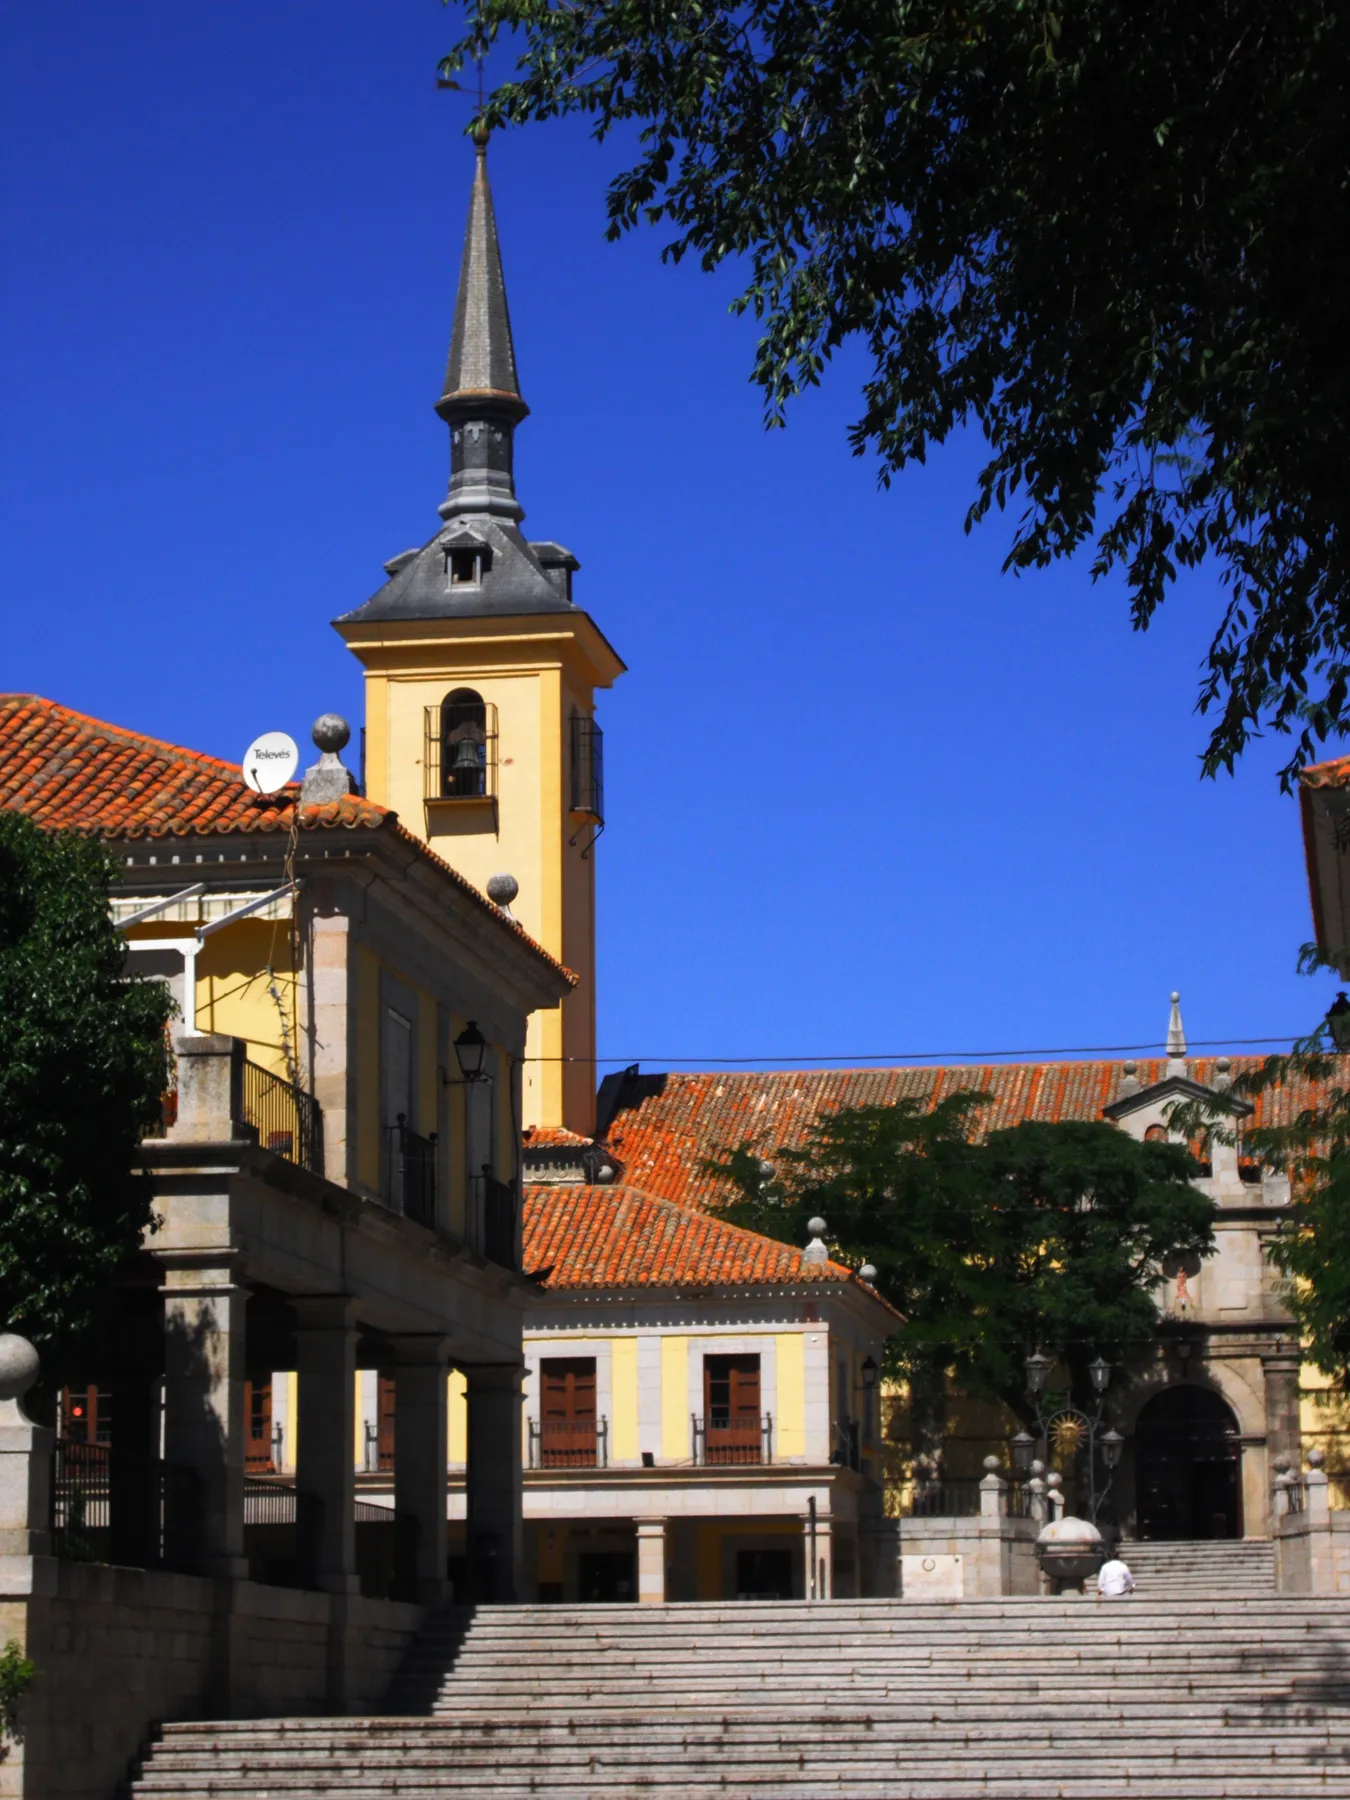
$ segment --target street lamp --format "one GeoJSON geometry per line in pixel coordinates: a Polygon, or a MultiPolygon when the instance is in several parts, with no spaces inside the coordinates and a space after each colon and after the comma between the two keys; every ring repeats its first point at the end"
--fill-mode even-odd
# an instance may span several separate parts
{"type": "Polygon", "coordinates": [[[880,1372],[879,1366],[873,1357],[869,1354],[864,1360],[861,1366],[861,1378],[863,1389],[868,1392],[876,1388],[880,1372]]]}
{"type": "Polygon", "coordinates": [[[1120,1461],[1125,1439],[1116,1430],[1105,1427],[1105,1396],[1113,1375],[1112,1365],[1099,1354],[1087,1367],[1096,1403],[1090,1413],[1066,1400],[1062,1405],[1054,1396],[1047,1407],[1046,1385],[1054,1360],[1038,1350],[1025,1359],[1027,1390],[1035,1408],[1034,1433],[1022,1431],[1013,1436],[1010,1446],[1014,1467],[1022,1476],[1035,1469],[1034,1455],[1048,1463],[1052,1438],[1061,1449],[1069,1445],[1086,1454],[1087,1494],[1087,1517],[1094,1523],[1112,1485],[1112,1475],[1120,1461]],[[1105,1481],[1098,1487],[1098,1459],[1105,1472],[1105,1481]]]}
{"type": "Polygon", "coordinates": [[[454,1039],[454,1048],[462,1076],[466,1082],[475,1082],[481,1078],[487,1049],[487,1042],[474,1020],[454,1039]]]}
{"type": "Polygon", "coordinates": [[[1040,1396],[1052,1366],[1052,1360],[1038,1350],[1025,1359],[1025,1368],[1028,1393],[1033,1396],[1040,1396]]]}
{"type": "Polygon", "coordinates": [[[1336,1050],[1343,1053],[1350,1050],[1350,999],[1342,990],[1337,994],[1326,1015],[1326,1024],[1336,1050]]]}

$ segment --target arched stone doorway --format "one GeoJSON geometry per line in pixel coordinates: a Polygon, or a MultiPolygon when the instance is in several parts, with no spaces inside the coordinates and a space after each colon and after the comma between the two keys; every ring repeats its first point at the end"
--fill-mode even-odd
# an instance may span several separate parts
{"type": "Polygon", "coordinates": [[[1138,1416],[1134,1436],[1138,1533],[1142,1539],[1168,1540],[1242,1537],[1239,1422],[1223,1399],[1212,1390],[1188,1383],[1168,1387],[1147,1403],[1138,1416]]]}

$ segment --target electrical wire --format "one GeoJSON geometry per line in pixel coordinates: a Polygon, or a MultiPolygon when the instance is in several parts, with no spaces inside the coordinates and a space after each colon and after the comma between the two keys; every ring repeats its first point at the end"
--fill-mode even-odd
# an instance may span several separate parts
{"type": "MultiPolygon", "coordinates": [[[[849,1065],[920,1063],[931,1061],[982,1063],[1012,1058],[1027,1060],[1060,1057],[1084,1057],[1167,1052],[1165,1040],[1146,1043],[1004,1050],[898,1051],[836,1055],[828,1054],[727,1056],[528,1056],[520,1060],[529,1063],[563,1063],[633,1067],[645,1063],[658,1068],[664,1065],[747,1066],[798,1064],[849,1065]]],[[[1188,1041],[1188,1051],[1293,1044],[1306,1034],[1293,1033],[1278,1037],[1236,1038],[1188,1041]]]]}

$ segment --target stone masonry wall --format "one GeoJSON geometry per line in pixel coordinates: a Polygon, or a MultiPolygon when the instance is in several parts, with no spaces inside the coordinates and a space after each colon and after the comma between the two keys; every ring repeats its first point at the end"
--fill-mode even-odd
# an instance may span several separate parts
{"type": "Polygon", "coordinates": [[[28,1564],[37,1593],[14,1592],[27,1583],[9,1578],[0,1597],[0,1641],[18,1640],[39,1669],[23,1708],[24,1739],[0,1760],[0,1800],[112,1800],[140,1747],[159,1721],[217,1717],[260,1717],[370,1709],[378,1705],[424,1613],[416,1606],[154,1572],[34,1559],[7,1559],[28,1564]]]}

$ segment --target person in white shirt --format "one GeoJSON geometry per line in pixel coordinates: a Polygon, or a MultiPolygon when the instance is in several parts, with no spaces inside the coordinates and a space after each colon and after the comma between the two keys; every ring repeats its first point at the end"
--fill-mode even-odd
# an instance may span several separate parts
{"type": "Polygon", "coordinates": [[[1097,1585],[1098,1597],[1116,1598],[1131,1594],[1135,1587],[1134,1577],[1125,1562],[1118,1557],[1113,1557],[1102,1564],[1098,1574],[1097,1585]]]}

